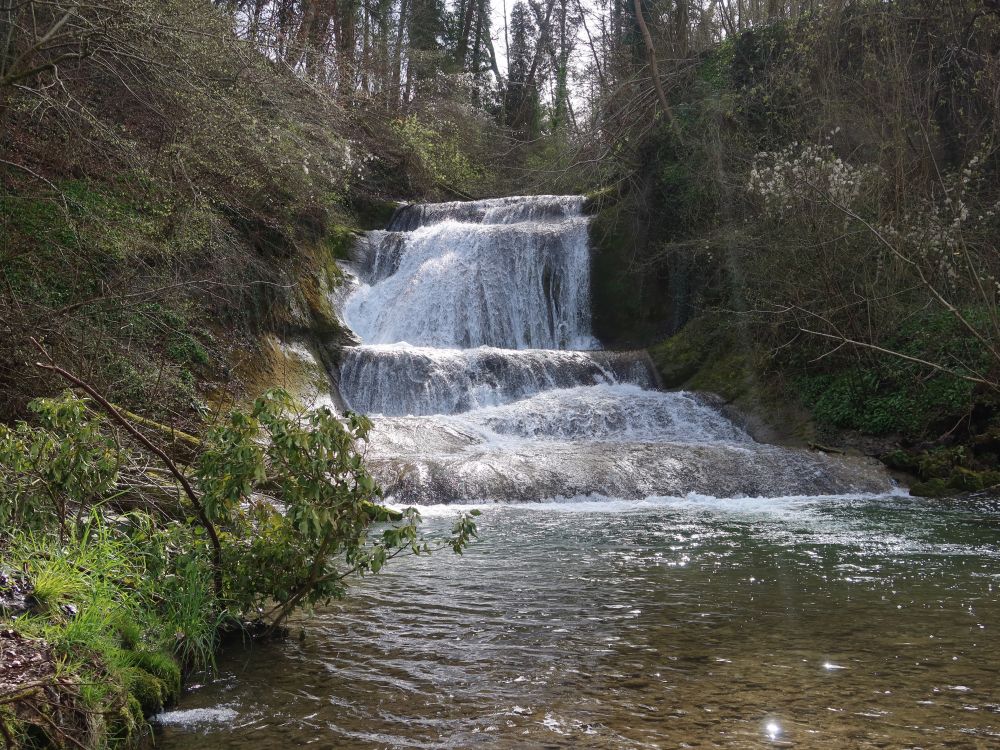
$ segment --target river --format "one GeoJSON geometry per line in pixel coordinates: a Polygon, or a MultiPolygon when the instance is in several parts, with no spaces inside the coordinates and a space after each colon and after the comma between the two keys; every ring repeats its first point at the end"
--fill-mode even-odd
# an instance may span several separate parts
{"type": "Polygon", "coordinates": [[[443,535],[462,507],[481,506],[480,539],[462,558],[443,553],[394,561],[386,572],[360,582],[346,602],[300,617],[292,625],[303,637],[223,654],[218,677],[192,688],[179,708],[161,716],[160,745],[171,749],[316,747],[320,748],[751,747],[1000,747],[1000,644],[993,630],[1000,621],[1000,507],[990,498],[927,502],[907,497],[875,462],[760,444],[704,394],[660,392],[649,360],[642,352],[602,352],[590,333],[588,222],[578,197],[534,197],[408,207],[361,243],[341,314],[363,343],[345,350],[338,377],[341,399],[376,421],[366,455],[391,503],[421,507],[429,535],[443,535]]]}

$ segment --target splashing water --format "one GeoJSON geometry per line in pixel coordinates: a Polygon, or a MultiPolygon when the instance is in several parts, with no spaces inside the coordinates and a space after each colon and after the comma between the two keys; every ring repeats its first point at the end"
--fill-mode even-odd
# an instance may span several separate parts
{"type": "Polygon", "coordinates": [[[655,391],[656,375],[646,354],[598,351],[590,329],[588,225],[579,196],[536,196],[403,207],[385,232],[371,232],[358,250],[359,283],[343,304],[345,319],[365,343],[343,353],[340,377],[341,392],[349,408],[378,416],[368,455],[375,474],[394,501],[421,504],[475,500],[528,501],[593,494],[632,499],[694,492],[722,496],[765,496],[889,491],[892,483],[875,464],[760,445],[705,400],[693,395],[655,391]]]}

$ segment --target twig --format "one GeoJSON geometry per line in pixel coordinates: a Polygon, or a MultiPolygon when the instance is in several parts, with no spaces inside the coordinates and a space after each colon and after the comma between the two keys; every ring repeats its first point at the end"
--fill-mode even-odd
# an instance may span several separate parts
{"type": "Polygon", "coordinates": [[[855,346],[869,349],[908,361],[919,364],[967,381],[984,385],[994,390],[1000,391],[1000,384],[981,378],[955,371],[935,363],[872,344],[855,340],[841,334],[835,335],[799,327],[799,330],[805,333],[835,340],[855,346]]]}

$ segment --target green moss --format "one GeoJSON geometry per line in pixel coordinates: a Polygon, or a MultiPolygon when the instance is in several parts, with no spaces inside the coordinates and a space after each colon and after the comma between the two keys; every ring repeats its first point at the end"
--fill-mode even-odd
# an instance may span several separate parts
{"type": "Polygon", "coordinates": [[[649,352],[666,388],[684,388],[712,392],[731,402],[755,388],[759,369],[759,353],[742,343],[736,332],[719,319],[708,316],[702,316],[692,321],[673,336],[650,348],[649,352]]]}
{"type": "Polygon", "coordinates": [[[957,467],[964,466],[967,460],[967,455],[963,446],[955,448],[940,448],[924,452],[917,458],[917,475],[922,479],[927,480],[937,478],[949,478],[957,467]]]}
{"type": "Polygon", "coordinates": [[[680,388],[696,374],[714,350],[715,344],[711,336],[711,331],[706,330],[708,323],[703,319],[697,319],[685,327],[677,334],[650,348],[649,353],[660,375],[664,388],[680,388]]]}
{"type": "Polygon", "coordinates": [[[166,687],[162,681],[153,675],[140,669],[134,669],[127,672],[127,687],[130,697],[134,698],[140,708],[139,716],[150,716],[162,710],[167,696],[166,687]]]}
{"type": "Polygon", "coordinates": [[[962,467],[956,467],[949,479],[949,486],[957,490],[967,492],[989,489],[1000,485],[1000,471],[975,471],[962,467]]]}
{"type": "Polygon", "coordinates": [[[166,350],[169,357],[179,364],[200,365],[207,365],[210,359],[207,351],[199,341],[190,335],[176,335],[168,345],[166,350]]]}
{"type": "Polygon", "coordinates": [[[21,726],[16,717],[12,709],[7,706],[0,706],[0,736],[11,737],[17,743],[20,738],[21,732],[21,726]]]}
{"type": "Polygon", "coordinates": [[[322,244],[328,252],[335,258],[342,260],[350,259],[352,250],[357,240],[357,230],[352,227],[341,224],[334,224],[328,228],[322,244]]]}
{"type": "Polygon", "coordinates": [[[975,471],[958,466],[948,477],[937,477],[918,482],[911,486],[911,494],[918,496],[937,498],[951,496],[961,493],[978,491],[997,487],[1000,483],[1000,471],[975,471]]]}
{"type": "Polygon", "coordinates": [[[896,449],[882,456],[880,459],[888,468],[905,472],[916,475],[919,465],[919,458],[912,453],[901,449],[896,449]]]}
{"type": "Polygon", "coordinates": [[[355,196],[349,200],[349,207],[358,229],[363,230],[384,229],[390,221],[398,206],[397,202],[384,200],[363,196],[355,196]]]}
{"type": "Polygon", "coordinates": [[[916,483],[910,486],[910,490],[911,494],[919,497],[938,498],[946,497],[955,494],[953,489],[949,485],[947,480],[939,478],[916,483]]]}
{"type": "Polygon", "coordinates": [[[159,679],[164,688],[164,699],[167,703],[179,698],[182,682],[182,674],[180,666],[172,655],[164,651],[141,651],[133,653],[132,657],[136,666],[159,679]]]}
{"type": "Polygon", "coordinates": [[[137,648],[143,636],[142,629],[139,624],[123,617],[117,619],[115,625],[122,648],[129,650],[133,650],[137,648]]]}
{"type": "Polygon", "coordinates": [[[598,213],[603,209],[613,204],[618,197],[618,187],[613,185],[597,189],[586,193],[584,197],[583,211],[587,214],[594,214],[598,213]]]}

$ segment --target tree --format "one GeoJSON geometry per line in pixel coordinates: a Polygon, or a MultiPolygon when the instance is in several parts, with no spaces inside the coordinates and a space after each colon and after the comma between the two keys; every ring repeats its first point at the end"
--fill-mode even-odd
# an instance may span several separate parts
{"type": "Polygon", "coordinates": [[[528,141],[533,139],[537,134],[539,111],[539,93],[534,77],[535,62],[537,53],[536,44],[536,27],[529,7],[523,0],[519,0],[512,6],[510,24],[510,48],[508,56],[508,72],[504,100],[506,124],[523,140],[528,141]]]}
{"type": "MultiPolygon", "coordinates": [[[[11,429],[0,425],[0,524],[8,532],[32,529],[43,534],[56,533],[63,540],[77,536],[94,511],[107,512],[136,485],[148,496],[178,499],[155,506],[153,522],[162,532],[158,554],[183,565],[198,565],[215,585],[210,608],[242,621],[263,615],[270,628],[278,627],[296,608],[344,596],[349,577],[379,572],[386,562],[402,554],[427,554],[432,548],[418,533],[420,515],[414,508],[395,513],[378,505],[382,493],[366,467],[358,445],[367,439],[370,422],[360,415],[337,416],[324,407],[309,412],[282,390],[272,390],[257,399],[250,410],[236,410],[203,437],[194,464],[183,472],[95,391],[96,401],[81,400],[69,393],[58,399],[41,399],[32,404],[40,423],[37,427],[23,422],[11,429]],[[149,456],[170,468],[166,476],[148,462],[149,456]],[[127,435],[115,434],[114,424],[126,427],[127,435]]],[[[446,544],[459,554],[477,533],[471,517],[464,515],[446,544]]],[[[93,389],[74,377],[89,393],[93,389]]]]}

